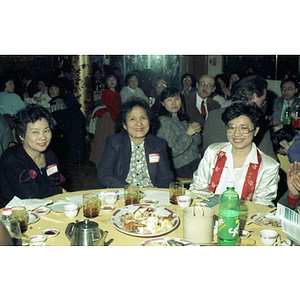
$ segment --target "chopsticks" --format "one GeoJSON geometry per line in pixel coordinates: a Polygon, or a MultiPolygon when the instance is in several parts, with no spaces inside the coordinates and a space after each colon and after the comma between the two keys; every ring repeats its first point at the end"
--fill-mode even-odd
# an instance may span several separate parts
{"type": "Polygon", "coordinates": [[[209,202],[210,200],[204,196],[200,194],[192,192],[192,191],[186,189],[186,191],[187,191],[198,198],[201,198],[203,202],[203,200],[205,200],[209,202]]]}
{"type": "Polygon", "coordinates": [[[269,213],[274,212],[272,211],[276,210],[276,207],[274,207],[269,210],[262,213],[246,223],[246,225],[248,225],[257,220],[261,218],[269,213]]]}
{"type": "Polygon", "coordinates": [[[280,234],[278,234],[277,241],[278,246],[281,246],[281,239],[280,234]]]}
{"type": "Polygon", "coordinates": [[[58,223],[64,224],[65,222],[50,218],[43,216],[41,216],[39,217],[45,220],[52,221],[58,223]]]}

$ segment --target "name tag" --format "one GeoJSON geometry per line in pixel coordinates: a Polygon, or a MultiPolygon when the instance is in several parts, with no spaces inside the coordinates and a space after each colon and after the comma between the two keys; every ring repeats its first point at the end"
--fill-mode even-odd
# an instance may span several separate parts
{"type": "Polygon", "coordinates": [[[158,163],[160,159],[160,154],[149,154],[149,162],[152,163],[158,163]]]}
{"type": "Polygon", "coordinates": [[[56,173],[58,173],[58,171],[57,164],[51,164],[53,165],[49,165],[46,169],[46,172],[48,177],[56,173]]]}

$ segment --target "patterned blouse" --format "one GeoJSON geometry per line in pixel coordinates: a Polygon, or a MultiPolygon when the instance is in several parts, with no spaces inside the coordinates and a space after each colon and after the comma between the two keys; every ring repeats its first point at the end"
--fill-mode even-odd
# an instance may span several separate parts
{"type": "Polygon", "coordinates": [[[144,141],[141,145],[137,145],[131,141],[131,157],[129,171],[127,176],[126,181],[127,182],[131,184],[135,184],[139,186],[140,187],[153,187],[153,185],[149,175],[146,158],[144,146],[144,141]]]}

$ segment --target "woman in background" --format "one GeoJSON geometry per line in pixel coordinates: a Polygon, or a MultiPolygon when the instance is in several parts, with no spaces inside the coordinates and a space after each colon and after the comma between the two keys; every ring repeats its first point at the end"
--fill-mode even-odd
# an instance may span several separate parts
{"type": "Polygon", "coordinates": [[[199,123],[195,122],[191,124],[187,124],[188,118],[184,108],[184,102],[180,94],[179,90],[173,87],[168,87],[163,90],[160,97],[161,107],[155,126],[154,132],[157,136],[166,140],[171,151],[173,164],[174,166],[176,176],[183,177],[192,178],[193,174],[197,169],[201,159],[199,155],[199,148],[202,140],[200,133],[201,127],[199,123]]]}

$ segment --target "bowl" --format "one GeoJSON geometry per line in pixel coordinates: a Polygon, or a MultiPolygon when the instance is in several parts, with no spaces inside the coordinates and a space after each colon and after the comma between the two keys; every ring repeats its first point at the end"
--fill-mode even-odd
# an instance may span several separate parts
{"type": "Polygon", "coordinates": [[[268,229],[264,229],[260,231],[260,236],[261,242],[265,245],[269,245],[269,246],[273,245],[276,241],[278,234],[276,231],[268,229]]]}
{"type": "Polygon", "coordinates": [[[113,204],[117,201],[117,197],[118,197],[116,193],[110,192],[106,193],[105,192],[104,199],[107,204],[113,204]]]}
{"type": "Polygon", "coordinates": [[[33,243],[29,246],[48,246],[48,244],[43,242],[39,242],[37,243],[33,243]]]}
{"type": "Polygon", "coordinates": [[[41,207],[35,210],[35,212],[39,215],[45,215],[49,213],[50,211],[50,209],[46,207],[41,207]]]}
{"type": "Polygon", "coordinates": [[[29,237],[29,241],[32,243],[36,243],[43,242],[48,238],[44,235],[34,235],[29,237]]]}
{"type": "Polygon", "coordinates": [[[54,228],[49,228],[51,229],[46,229],[42,231],[43,234],[48,237],[54,237],[58,235],[59,234],[59,230],[54,228]]]}
{"type": "Polygon", "coordinates": [[[191,201],[191,197],[187,196],[183,195],[185,196],[179,196],[177,197],[177,201],[178,205],[182,208],[186,208],[186,207],[190,206],[191,201]]]}
{"type": "Polygon", "coordinates": [[[64,206],[64,211],[65,215],[69,218],[75,218],[73,217],[77,216],[79,209],[77,205],[75,204],[68,204],[64,206]]]}

